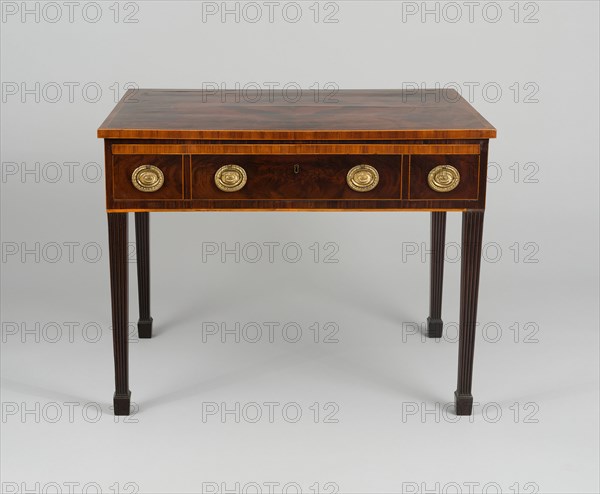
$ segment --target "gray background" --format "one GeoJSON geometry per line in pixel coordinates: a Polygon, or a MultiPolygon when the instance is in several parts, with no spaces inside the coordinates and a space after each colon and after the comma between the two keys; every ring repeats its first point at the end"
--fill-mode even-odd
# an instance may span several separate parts
{"type": "MultiPolygon", "coordinates": [[[[482,2],[469,8],[469,2],[280,2],[270,23],[267,3],[227,3],[239,16],[203,15],[222,3],[141,1],[135,2],[80,2],[69,15],[68,2],[2,2],[2,492],[222,492],[496,492],[598,492],[598,2],[482,2]],[[207,84],[266,86],[267,82],[282,86],[358,88],[456,87],[499,131],[490,144],[490,167],[473,391],[476,404],[473,417],[455,418],[451,402],[456,382],[460,214],[449,214],[443,317],[448,329],[443,340],[425,340],[419,330],[427,317],[429,218],[427,213],[258,213],[154,214],[151,219],[154,340],[139,342],[132,332],[130,361],[132,398],[140,410],[128,419],[111,415],[113,381],[102,148],[95,131],[127,87],[199,88],[207,84]],[[239,255],[205,255],[214,247],[238,250],[239,255]],[[278,242],[270,263],[265,242],[278,242]],[[263,257],[252,263],[259,245],[263,257]],[[232,331],[211,334],[214,327],[232,331]]],[[[137,320],[135,264],[131,264],[130,321],[137,320]]]]}

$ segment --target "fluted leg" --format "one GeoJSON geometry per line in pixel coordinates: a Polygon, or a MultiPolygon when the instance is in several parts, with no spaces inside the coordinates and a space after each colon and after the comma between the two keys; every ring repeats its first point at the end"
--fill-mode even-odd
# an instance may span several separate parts
{"type": "Polygon", "coordinates": [[[139,338],[151,338],[152,334],[152,324],[153,320],[150,314],[150,276],[149,231],[149,212],[135,212],[135,219],[136,241],[137,267],[138,287],[139,309],[138,332],[139,338]]]}
{"type": "Polygon", "coordinates": [[[130,415],[130,393],[128,381],[128,245],[128,232],[127,213],[108,213],[109,251],[112,317],[114,362],[115,366],[115,390],[113,401],[115,415],[130,415]]]}
{"type": "Polygon", "coordinates": [[[473,398],[471,392],[477,308],[482,245],[484,211],[465,211],[462,218],[461,276],[459,334],[459,357],[457,390],[455,392],[456,415],[471,415],[472,411],[473,398]]]}
{"type": "Polygon", "coordinates": [[[430,305],[429,316],[427,319],[427,336],[434,338],[441,338],[442,334],[443,324],[441,317],[443,283],[444,261],[445,241],[446,219],[446,212],[431,212],[431,254],[430,277],[430,305]]]}

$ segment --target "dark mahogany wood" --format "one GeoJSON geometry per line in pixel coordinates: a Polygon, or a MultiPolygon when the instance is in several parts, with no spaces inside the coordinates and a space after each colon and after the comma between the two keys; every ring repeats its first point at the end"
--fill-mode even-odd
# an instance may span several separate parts
{"type": "Polygon", "coordinates": [[[146,201],[151,200],[156,202],[184,198],[183,183],[184,159],[179,155],[118,155],[113,157],[113,161],[111,179],[112,195],[115,201],[130,200],[146,201]],[[135,188],[132,182],[132,175],[135,169],[143,165],[153,165],[161,169],[164,175],[164,184],[160,189],[154,192],[144,192],[135,188]]]}
{"type": "Polygon", "coordinates": [[[409,200],[414,201],[441,200],[445,202],[466,200],[467,201],[476,201],[479,197],[479,179],[480,159],[479,155],[412,155],[408,163],[409,187],[409,200]],[[428,184],[427,178],[430,171],[438,165],[450,165],[456,168],[460,174],[460,182],[456,188],[448,192],[439,192],[432,189],[428,184]]]}
{"type": "Polygon", "coordinates": [[[127,213],[108,213],[109,253],[111,289],[112,320],[115,375],[115,390],[113,401],[115,415],[130,415],[130,394],[128,379],[128,222],[127,213]]]}
{"type": "Polygon", "coordinates": [[[121,154],[111,154],[118,141],[107,140],[106,156],[107,210],[112,211],[210,210],[330,210],[334,211],[381,210],[431,210],[462,211],[468,209],[484,209],[485,203],[487,152],[487,141],[467,141],[482,153],[475,155],[381,155],[377,154],[317,155],[237,155],[121,154]],[[220,191],[214,184],[214,174],[221,164],[236,163],[248,171],[248,184],[241,190],[233,193],[220,191]],[[362,162],[375,166],[380,174],[380,184],[370,192],[355,192],[346,185],[346,174],[351,167],[362,162]],[[428,187],[427,178],[429,171],[439,164],[451,164],[461,172],[461,182],[455,190],[446,193],[436,192],[428,187]],[[165,182],[162,188],[154,192],[141,192],[134,187],[131,181],[132,171],[141,164],[153,164],[163,171],[165,182]],[[295,163],[300,165],[300,174],[294,174],[293,180],[285,181],[295,163]]]}
{"type": "Polygon", "coordinates": [[[481,257],[484,211],[465,211],[462,216],[461,270],[460,305],[459,332],[459,357],[457,390],[455,392],[455,405],[457,415],[471,415],[472,411],[473,398],[471,393],[477,310],[481,257]]]}
{"type": "Polygon", "coordinates": [[[442,295],[446,217],[446,211],[463,211],[460,330],[458,384],[455,395],[457,415],[472,413],[471,388],[483,217],[485,206],[489,138],[496,137],[496,130],[454,90],[344,90],[331,93],[306,90],[296,102],[280,92],[242,93],[213,91],[140,89],[128,91],[100,127],[97,136],[105,139],[106,206],[108,213],[116,393],[114,397],[115,415],[129,414],[130,396],[128,381],[127,212],[135,212],[139,306],[138,332],[141,338],[151,338],[149,211],[404,211],[431,211],[431,245],[430,302],[427,335],[438,338],[442,336],[442,295]],[[379,184],[369,192],[354,192],[345,181],[349,169],[358,164],[369,164],[378,170],[379,184]],[[224,164],[236,164],[246,169],[246,186],[237,192],[223,192],[214,183],[215,172],[224,164]],[[437,192],[428,185],[428,173],[436,166],[445,164],[455,167],[460,172],[460,184],[450,192],[437,192]],[[150,193],[137,190],[132,182],[132,172],[143,164],[159,168],[165,177],[161,188],[150,193]]]}
{"type": "Polygon", "coordinates": [[[136,247],[137,274],[138,282],[139,316],[138,325],[138,334],[140,338],[151,338],[152,334],[152,327],[153,319],[150,312],[150,254],[149,231],[149,213],[145,212],[135,212],[136,247]]]}
{"type": "Polygon", "coordinates": [[[343,90],[330,94],[305,90],[298,101],[290,102],[290,96],[278,91],[272,93],[246,92],[236,95],[234,91],[222,92],[192,90],[130,89],[98,130],[98,137],[105,138],[170,139],[259,139],[307,140],[316,139],[338,140],[355,139],[469,139],[492,138],[496,136],[495,128],[480,115],[454,89],[405,91],[397,90],[343,90]]]}
{"type": "Polygon", "coordinates": [[[431,252],[430,275],[430,307],[429,316],[427,319],[427,336],[433,338],[441,338],[442,334],[443,324],[441,317],[444,263],[446,220],[446,212],[431,212],[431,252]]]}
{"type": "Polygon", "coordinates": [[[352,155],[346,156],[326,155],[192,155],[192,199],[202,199],[239,200],[242,205],[244,200],[310,199],[349,200],[400,199],[401,193],[400,185],[402,156],[372,155],[352,155]],[[236,164],[243,167],[247,174],[247,183],[241,190],[234,192],[224,192],[217,187],[214,180],[215,173],[222,166],[227,164],[236,164]],[[354,191],[346,184],[347,173],[351,168],[361,164],[368,164],[377,169],[380,178],[377,186],[372,190],[365,192],[354,191]]]}

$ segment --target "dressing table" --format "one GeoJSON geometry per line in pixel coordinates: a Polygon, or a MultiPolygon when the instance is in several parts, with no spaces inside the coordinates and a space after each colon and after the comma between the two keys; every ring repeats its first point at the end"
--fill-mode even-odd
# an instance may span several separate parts
{"type": "Polygon", "coordinates": [[[443,325],[441,316],[446,214],[453,211],[462,213],[462,238],[458,369],[455,403],[457,415],[471,415],[473,399],[471,392],[489,141],[497,131],[454,90],[343,90],[326,97],[308,90],[301,97],[272,92],[135,89],[127,92],[98,130],[98,137],[104,139],[115,382],[114,413],[121,416],[130,414],[130,395],[128,372],[128,213],[134,212],[139,296],[139,338],[151,338],[149,231],[149,213],[176,211],[340,211],[431,211],[431,244],[430,299],[427,336],[440,339],[443,325]]]}

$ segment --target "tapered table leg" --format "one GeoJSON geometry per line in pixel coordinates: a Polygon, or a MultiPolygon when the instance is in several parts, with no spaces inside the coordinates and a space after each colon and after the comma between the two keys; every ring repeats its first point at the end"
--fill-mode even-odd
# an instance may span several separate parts
{"type": "Polygon", "coordinates": [[[459,356],[457,389],[455,394],[456,415],[471,415],[472,411],[473,398],[471,392],[474,350],[481,257],[484,211],[465,211],[462,217],[461,275],[459,333],[459,356]]]}
{"type": "Polygon", "coordinates": [[[446,212],[431,212],[431,254],[430,277],[430,305],[429,316],[427,319],[427,336],[431,338],[441,338],[442,334],[443,324],[441,317],[443,282],[445,242],[446,220],[446,212]]]}
{"type": "Polygon", "coordinates": [[[113,401],[115,415],[130,415],[130,393],[128,381],[128,245],[128,232],[127,213],[108,213],[109,251],[112,317],[114,362],[115,366],[115,390],[113,401]]]}
{"type": "Polygon", "coordinates": [[[136,245],[139,308],[138,333],[140,338],[151,338],[152,334],[152,326],[153,320],[150,314],[150,276],[149,231],[149,212],[135,212],[136,245]]]}

